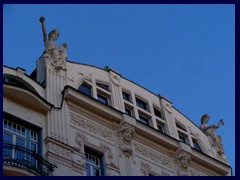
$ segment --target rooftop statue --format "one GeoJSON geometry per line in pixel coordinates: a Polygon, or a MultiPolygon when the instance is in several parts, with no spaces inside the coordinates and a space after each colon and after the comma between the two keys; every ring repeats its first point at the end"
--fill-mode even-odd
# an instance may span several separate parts
{"type": "Polygon", "coordinates": [[[216,134],[216,129],[220,128],[220,125],[224,125],[224,121],[221,119],[218,124],[219,125],[214,125],[208,126],[207,124],[210,118],[211,117],[207,114],[206,114],[202,116],[201,121],[200,129],[208,136],[209,136],[212,142],[212,145],[217,151],[220,155],[224,154],[223,146],[222,144],[222,140],[221,136],[217,135],[216,134]]]}
{"type": "Polygon", "coordinates": [[[43,53],[43,57],[48,58],[49,58],[56,69],[65,69],[66,65],[67,53],[66,55],[67,48],[67,44],[65,43],[63,43],[59,48],[56,44],[55,46],[55,41],[58,39],[59,35],[59,31],[56,29],[52,30],[48,35],[48,40],[47,37],[47,33],[46,28],[44,23],[46,18],[42,17],[38,20],[40,21],[42,26],[43,38],[44,42],[45,50],[43,53]]]}

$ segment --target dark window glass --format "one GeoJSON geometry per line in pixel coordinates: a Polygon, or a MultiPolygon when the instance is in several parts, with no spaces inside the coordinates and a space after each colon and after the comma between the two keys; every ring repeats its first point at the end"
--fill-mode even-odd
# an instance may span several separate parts
{"type": "Polygon", "coordinates": [[[131,97],[129,93],[123,92],[122,91],[123,96],[123,100],[124,99],[131,102],[131,97]]]}
{"type": "Polygon", "coordinates": [[[125,113],[130,116],[132,116],[132,113],[130,109],[126,108],[125,109],[125,113]]]}
{"type": "Polygon", "coordinates": [[[139,118],[140,122],[145,123],[143,124],[149,125],[149,120],[146,118],[142,116],[139,116],[139,118]]]}
{"type": "Polygon", "coordinates": [[[91,94],[91,87],[85,84],[82,84],[79,88],[78,90],[83,93],[89,96],[91,96],[92,92],[91,94]]]}
{"type": "Polygon", "coordinates": [[[181,135],[179,135],[179,138],[181,142],[186,143],[187,143],[186,139],[187,138],[181,135]]]}
{"type": "Polygon", "coordinates": [[[98,97],[98,101],[99,101],[107,105],[108,105],[108,98],[105,97],[99,94],[96,96],[98,97]]]}
{"type": "Polygon", "coordinates": [[[183,130],[186,131],[186,129],[178,123],[176,123],[176,125],[178,128],[183,130]]]}
{"type": "Polygon", "coordinates": [[[96,85],[104,89],[109,90],[109,86],[107,84],[97,83],[96,84],[96,85]]]}
{"type": "Polygon", "coordinates": [[[162,113],[158,110],[155,108],[154,109],[154,113],[157,117],[162,118],[162,113]]]}
{"type": "Polygon", "coordinates": [[[147,103],[137,98],[136,99],[137,106],[143,109],[148,110],[147,107],[147,103]]]}
{"type": "Polygon", "coordinates": [[[193,139],[193,144],[195,149],[201,152],[202,152],[202,150],[200,146],[199,145],[196,140],[193,139]]]}
{"type": "Polygon", "coordinates": [[[158,124],[157,126],[159,131],[163,133],[164,131],[164,130],[163,126],[158,124]]]}

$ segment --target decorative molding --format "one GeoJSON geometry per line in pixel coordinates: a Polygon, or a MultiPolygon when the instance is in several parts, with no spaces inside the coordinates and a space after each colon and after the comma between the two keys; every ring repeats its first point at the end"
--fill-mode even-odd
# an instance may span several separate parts
{"type": "Polygon", "coordinates": [[[119,168],[113,161],[113,154],[111,148],[105,144],[101,142],[100,144],[100,148],[104,150],[106,154],[106,163],[110,165],[110,166],[114,168],[119,169],[119,168]]]}
{"type": "Polygon", "coordinates": [[[120,86],[121,80],[120,76],[110,71],[110,78],[113,83],[118,86],[120,86]]]}
{"type": "Polygon", "coordinates": [[[166,110],[170,113],[172,113],[172,105],[169,103],[164,102],[163,104],[165,109],[166,110]]]}
{"type": "Polygon", "coordinates": [[[143,145],[139,143],[136,142],[134,143],[135,149],[136,154],[138,154],[159,164],[171,169],[172,167],[171,159],[166,156],[163,155],[151,149],[146,147],[143,145]]]}
{"type": "Polygon", "coordinates": [[[79,152],[84,153],[84,143],[88,141],[88,139],[85,135],[78,132],[76,132],[75,140],[75,144],[76,142],[77,146],[75,146],[75,149],[79,152]]]}
{"type": "Polygon", "coordinates": [[[145,163],[141,161],[140,163],[141,169],[141,173],[142,171],[143,176],[149,176],[149,169],[150,171],[152,167],[147,163],[145,163]]]}
{"type": "Polygon", "coordinates": [[[87,119],[82,116],[75,114],[71,112],[70,113],[70,117],[71,121],[70,122],[74,125],[83,129],[89,131],[89,132],[102,137],[110,141],[113,141],[113,132],[105,127],[101,125],[87,119]]]}
{"type": "Polygon", "coordinates": [[[72,161],[72,151],[70,150],[68,150],[54,143],[50,142],[48,144],[48,149],[49,147],[48,151],[52,153],[61,157],[62,158],[64,158],[68,160],[72,161]]]}
{"type": "Polygon", "coordinates": [[[91,82],[92,82],[92,78],[93,80],[92,75],[91,73],[86,73],[78,71],[77,72],[80,76],[79,80],[81,80],[78,82],[81,82],[85,80],[91,82]]]}
{"type": "Polygon", "coordinates": [[[190,176],[203,176],[205,175],[200,172],[194,169],[190,168],[189,169],[190,176]]]}

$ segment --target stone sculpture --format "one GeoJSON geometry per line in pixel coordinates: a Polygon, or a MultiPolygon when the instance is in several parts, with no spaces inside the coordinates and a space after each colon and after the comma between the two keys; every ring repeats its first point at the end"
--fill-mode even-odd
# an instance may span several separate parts
{"type": "Polygon", "coordinates": [[[43,17],[41,17],[39,21],[40,21],[42,26],[43,38],[44,42],[45,50],[43,53],[43,57],[49,59],[54,67],[58,70],[60,69],[64,70],[66,69],[66,65],[67,53],[66,55],[67,48],[67,44],[65,43],[63,43],[59,48],[56,44],[55,46],[55,41],[58,39],[59,35],[59,31],[56,29],[52,30],[48,35],[48,40],[47,37],[47,33],[46,28],[44,22],[45,22],[45,18],[43,17]]]}
{"type": "Polygon", "coordinates": [[[189,163],[190,165],[191,158],[190,154],[186,152],[183,150],[182,150],[178,152],[176,156],[175,163],[176,161],[176,167],[175,172],[177,176],[189,176],[188,169],[189,163]]]}
{"type": "Polygon", "coordinates": [[[209,136],[212,142],[212,145],[217,151],[220,155],[224,154],[223,146],[222,144],[222,140],[221,136],[217,135],[216,133],[216,129],[220,128],[220,125],[224,125],[224,121],[221,119],[218,124],[219,125],[214,125],[208,126],[207,124],[210,118],[211,117],[207,114],[204,114],[201,119],[201,123],[200,128],[207,136],[209,136]]]}
{"type": "Polygon", "coordinates": [[[120,130],[121,134],[120,139],[120,147],[122,151],[126,156],[126,157],[130,157],[132,155],[133,151],[133,147],[132,140],[134,135],[134,131],[133,127],[129,126],[128,123],[123,123],[123,125],[122,125],[120,130]]]}

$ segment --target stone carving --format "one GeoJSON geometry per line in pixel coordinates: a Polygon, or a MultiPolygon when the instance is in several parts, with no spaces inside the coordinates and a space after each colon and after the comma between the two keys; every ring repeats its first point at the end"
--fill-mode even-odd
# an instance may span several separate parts
{"type": "Polygon", "coordinates": [[[207,124],[210,118],[211,117],[207,114],[206,114],[202,116],[201,121],[200,129],[208,136],[210,137],[212,144],[212,145],[220,155],[224,154],[224,148],[223,150],[222,140],[221,136],[217,135],[216,134],[216,129],[220,128],[220,125],[224,125],[224,121],[221,119],[218,124],[219,125],[214,125],[208,126],[207,124]]]}
{"type": "Polygon", "coordinates": [[[164,106],[165,110],[166,110],[170,113],[172,113],[172,108],[171,104],[167,103],[164,103],[164,106]]]}
{"type": "Polygon", "coordinates": [[[134,143],[135,149],[136,154],[138,154],[147,158],[159,164],[160,165],[167,167],[171,169],[172,169],[172,166],[170,158],[166,157],[163,157],[165,156],[161,154],[146,147],[139,143],[136,142],[134,143]]]}
{"type": "Polygon", "coordinates": [[[203,174],[191,168],[189,168],[189,172],[191,176],[203,176],[203,174]]]}
{"type": "Polygon", "coordinates": [[[164,176],[171,176],[171,174],[163,170],[161,170],[161,175],[164,176]]]}
{"type": "Polygon", "coordinates": [[[72,160],[72,153],[71,151],[59,146],[59,145],[53,143],[49,143],[49,152],[53,153],[59,156],[68,160],[72,160]]]}
{"type": "Polygon", "coordinates": [[[44,22],[45,22],[45,18],[43,17],[41,17],[39,21],[40,21],[42,26],[43,38],[44,42],[45,50],[43,53],[43,57],[51,61],[51,63],[55,68],[57,70],[61,70],[59,69],[66,70],[66,64],[67,55],[66,53],[67,49],[67,45],[68,44],[64,43],[59,47],[57,45],[56,46],[54,41],[55,41],[58,39],[59,35],[59,31],[56,29],[52,30],[48,35],[48,40],[47,37],[47,33],[46,28],[44,22]]]}
{"type": "MultiPolygon", "coordinates": [[[[91,82],[92,82],[92,74],[90,73],[85,73],[77,71],[77,72],[80,76],[80,81],[82,82],[84,80],[91,82]]],[[[79,85],[80,85],[80,84],[79,83],[79,85]]]]}
{"type": "Polygon", "coordinates": [[[117,75],[114,73],[110,72],[110,77],[112,81],[115,85],[120,86],[120,80],[121,78],[117,75]]]}
{"type": "Polygon", "coordinates": [[[75,125],[74,127],[79,127],[92,133],[102,137],[110,141],[113,141],[113,132],[110,130],[99,124],[93,122],[87,119],[82,116],[75,114],[71,112],[70,115],[71,123],[75,125]]]}
{"type": "Polygon", "coordinates": [[[124,122],[121,126],[120,131],[120,147],[121,151],[125,154],[126,157],[128,157],[132,156],[133,152],[133,144],[132,142],[134,134],[135,134],[134,129],[133,127],[128,124],[129,123],[124,122]]]}
{"type": "Polygon", "coordinates": [[[175,173],[177,176],[189,176],[188,167],[190,163],[191,159],[191,158],[190,154],[184,151],[185,150],[181,150],[177,153],[175,161],[176,164],[175,173]]]}
{"type": "Polygon", "coordinates": [[[149,171],[151,168],[151,166],[147,163],[145,163],[141,161],[140,163],[141,167],[141,171],[144,177],[145,176],[149,176],[149,171]]]}
{"type": "Polygon", "coordinates": [[[87,142],[88,139],[87,138],[84,134],[80,134],[79,132],[76,132],[76,136],[75,141],[77,145],[75,148],[78,152],[84,153],[84,143],[87,142]]]}
{"type": "Polygon", "coordinates": [[[101,150],[102,148],[105,152],[107,156],[106,157],[106,163],[108,164],[112,167],[118,169],[118,167],[113,161],[113,155],[110,147],[105,144],[101,143],[100,144],[101,150]]]}

